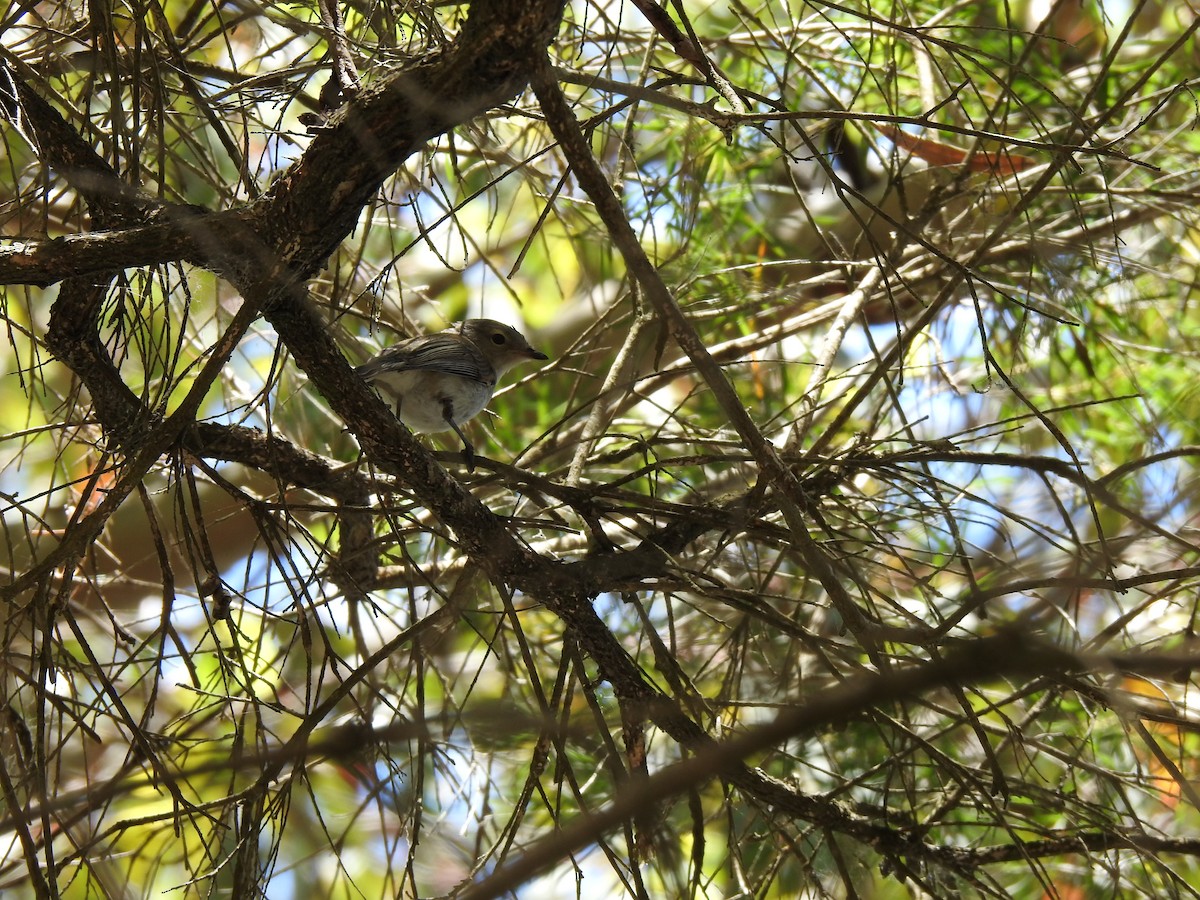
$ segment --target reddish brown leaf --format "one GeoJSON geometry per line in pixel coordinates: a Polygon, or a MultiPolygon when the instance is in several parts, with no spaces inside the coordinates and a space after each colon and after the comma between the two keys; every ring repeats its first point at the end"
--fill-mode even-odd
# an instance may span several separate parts
{"type": "Polygon", "coordinates": [[[966,164],[970,170],[978,172],[989,171],[998,177],[1004,177],[1025,169],[1036,163],[1032,158],[1013,154],[1009,152],[993,153],[976,152],[968,158],[968,152],[956,146],[911,135],[892,125],[876,123],[875,127],[898,146],[932,165],[947,166],[966,164]]]}

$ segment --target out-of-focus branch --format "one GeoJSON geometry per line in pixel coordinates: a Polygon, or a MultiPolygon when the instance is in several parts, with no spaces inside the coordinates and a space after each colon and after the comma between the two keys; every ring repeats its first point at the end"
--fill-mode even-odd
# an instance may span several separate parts
{"type": "MultiPolygon", "coordinates": [[[[709,743],[689,758],[664,769],[622,792],[604,809],[580,818],[530,847],[516,860],[466,890],[461,896],[477,900],[502,896],[547,868],[597,840],[650,804],[664,802],[719,776],[738,783],[745,758],[827,726],[848,723],[868,711],[916,697],[940,686],[962,686],[989,682],[999,677],[1062,676],[1082,672],[1134,671],[1163,674],[1200,663],[1196,654],[1079,657],[1016,630],[964,643],[935,661],[917,663],[885,673],[860,676],[815,694],[801,705],[781,712],[771,723],[749,729],[730,740],[709,743]]],[[[1023,845],[1019,843],[997,847],[971,848],[935,845],[924,840],[919,831],[893,827],[863,817],[848,805],[821,798],[811,798],[810,820],[854,836],[873,847],[893,865],[934,865],[954,871],[970,871],[980,865],[1022,858],[1023,845]]],[[[1190,840],[1141,843],[1141,836],[1101,832],[1035,842],[1038,856],[1117,847],[1158,846],[1187,853],[1200,853],[1200,841],[1190,840]]]]}

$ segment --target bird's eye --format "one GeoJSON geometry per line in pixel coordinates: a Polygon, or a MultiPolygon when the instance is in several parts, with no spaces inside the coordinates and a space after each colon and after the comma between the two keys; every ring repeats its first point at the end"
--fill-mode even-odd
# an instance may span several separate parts
{"type": "Polygon", "coordinates": [[[493,343],[497,345],[502,345],[506,343],[506,338],[504,334],[499,332],[495,332],[497,333],[493,333],[492,338],[493,343]]]}

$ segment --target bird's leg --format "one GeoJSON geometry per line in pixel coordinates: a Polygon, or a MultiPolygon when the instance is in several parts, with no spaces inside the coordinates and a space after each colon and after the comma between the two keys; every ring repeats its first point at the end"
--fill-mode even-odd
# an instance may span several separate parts
{"type": "Polygon", "coordinates": [[[443,414],[446,421],[463,442],[463,458],[469,472],[473,472],[475,467],[475,455],[473,446],[453,418],[453,402],[448,398],[443,400],[443,414]]]}

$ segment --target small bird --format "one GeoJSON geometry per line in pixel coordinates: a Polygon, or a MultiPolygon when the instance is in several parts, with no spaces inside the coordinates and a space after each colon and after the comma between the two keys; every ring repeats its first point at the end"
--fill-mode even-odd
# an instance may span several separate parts
{"type": "Polygon", "coordinates": [[[473,472],[475,456],[473,447],[459,426],[483,410],[493,395],[499,378],[516,365],[529,360],[547,360],[547,355],[531,347],[524,335],[508,325],[489,319],[469,319],[443,332],[407,339],[387,348],[355,371],[395,407],[397,418],[414,432],[426,433],[453,430],[463,442],[463,456],[469,470],[473,472]]]}

